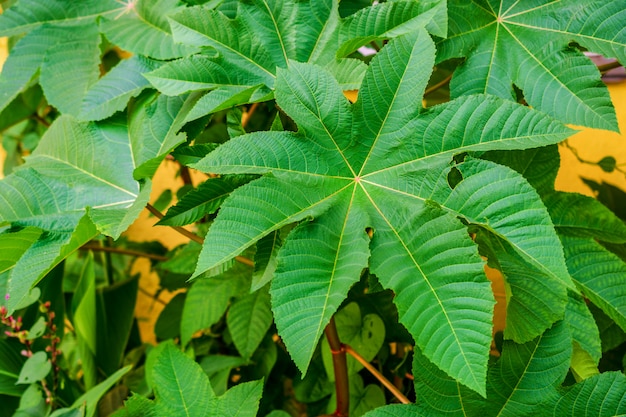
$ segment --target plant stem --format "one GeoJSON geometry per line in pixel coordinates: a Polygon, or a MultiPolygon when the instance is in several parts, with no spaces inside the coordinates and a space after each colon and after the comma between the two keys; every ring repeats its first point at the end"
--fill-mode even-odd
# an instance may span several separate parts
{"type": "MultiPolygon", "coordinates": [[[[178,226],[169,226],[179,233],[193,241],[194,241],[203,245],[204,239],[192,232],[182,227],[178,226]]],[[[157,209],[149,203],[145,206],[152,214],[160,220],[165,216],[157,209]]]]}
{"type": "MultiPolygon", "coordinates": [[[[202,244],[204,243],[204,239],[192,232],[182,227],[176,226],[169,226],[179,233],[193,241],[202,244]]],[[[147,210],[151,212],[153,215],[159,219],[162,219],[164,216],[160,211],[150,204],[148,203],[146,206],[147,210]]],[[[254,266],[254,262],[252,260],[242,256],[236,256],[235,259],[236,261],[249,266],[254,266]]]]}
{"type": "Polygon", "coordinates": [[[603,73],[613,69],[621,67],[623,65],[618,61],[613,61],[615,62],[610,62],[602,65],[598,65],[598,70],[603,73]]]}
{"type": "Polygon", "coordinates": [[[452,77],[452,74],[448,75],[448,76],[438,83],[425,90],[425,91],[423,96],[425,97],[430,94],[449,83],[452,77]]]}
{"type": "MultiPolygon", "coordinates": [[[[109,283],[109,285],[112,285],[114,281],[114,270],[112,261],[111,252],[109,251],[104,251],[105,256],[106,266],[109,283]]],[[[104,241],[104,243],[102,247],[111,248],[113,240],[110,236],[107,236],[104,241]]]]}
{"type": "Polygon", "coordinates": [[[192,180],[189,169],[188,167],[181,164],[180,167],[180,176],[185,186],[186,185],[192,185],[192,180]]]}
{"type": "Polygon", "coordinates": [[[164,256],[153,254],[122,248],[102,246],[98,246],[91,244],[86,244],[81,247],[81,250],[87,250],[107,252],[139,257],[143,257],[160,261],[165,261],[170,259],[164,256]]]}
{"type": "Polygon", "coordinates": [[[346,351],[343,344],[340,341],[333,315],[324,331],[329,344],[333,360],[333,366],[335,377],[336,399],[337,405],[334,415],[338,417],[347,417],[349,414],[349,385],[347,369],[346,351]]]}
{"type": "Polygon", "coordinates": [[[343,345],[343,350],[349,354],[353,357],[359,362],[377,379],[403,404],[411,404],[410,400],[401,392],[386,378],[375,368],[368,362],[357,352],[354,349],[347,345],[343,345]]]}
{"type": "Polygon", "coordinates": [[[259,103],[257,102],[252,104],[249,110],[243,114],[241,124],[244,129],[247,125],[250,119],[255,112],[258,107],[259,103]]]}

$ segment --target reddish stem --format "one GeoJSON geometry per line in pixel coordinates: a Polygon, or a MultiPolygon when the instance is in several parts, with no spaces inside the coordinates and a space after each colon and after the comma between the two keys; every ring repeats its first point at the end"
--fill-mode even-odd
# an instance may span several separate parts
{"type": "Polygon", "coordinates": [[[340,341],[337,331],[336,325],[333,316],[328,324],[325,329],[325,334],[329,344],[333,360],[333,366],[335,377],[335,382],[337,406],[334,415],[338,417],[349,417],[349,385],[347,367],[346,352],[343,345],[340,341]]]}

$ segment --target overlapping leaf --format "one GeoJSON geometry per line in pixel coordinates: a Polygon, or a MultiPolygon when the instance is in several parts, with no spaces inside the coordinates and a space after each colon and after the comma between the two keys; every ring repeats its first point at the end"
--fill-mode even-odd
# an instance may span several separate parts
{"type": "Polygon", "coordinates": [[[301,222],[291,233],[278,253],[278,266],[271,289],[276,325],[298,367],[306,371],[314,347],[327,322],[367,264],[385,286],[394,290],[400,319],[411,332],[421,350],[434,363],[463,384],[484,395],[487,359],[490,341],[493,298],[483,271],[483,263],[459,216],[490,230],[533,266],[554,278],[555,286],[572,287],[548,213],[534,194],[519,202],[514,196],[528,185],[516,172],[491,163],[486,181],[471,181],[472,174],[480,176],[480,164],[470,161],[458,169],[467,176],[452,190],[447,181],[452,157],[463,151],[529,147],[559,142],[571,131],[540,113],[500,99],[472,96],[423,112],[418,98],[422,95],[434,60],[434,45],[423,29],[392,40],[371,63],[355,105],[348,104],[332,76],[318,66],[290,61],[288,69],[278,71],[276,94],[277,104],[298,123],[299,132],[262,132],[236,137],[193,166],[217,174],[252,173],[266,175],[236,190],[225,202],[207,237],[194,275],[226,262],[266,235],[288,223],[301,222]],[[532,215],[539,225],[513,228],[523,215],[532,215]],[[464,198],[481,202],[477,209],[461,203],[464,198]],[[496,178],[513,178],[518,182],[515,188],[496,178]],[[552,254],[543,253],[544,247],[551,247],[552,254]]]}
{"type": "Polygon", "coordinates": [[[315,63],[325,66],[339,77],[345,89],[355,88],[364,72],[364,64],[350,58],[335,59],[335,55],[344,56],[370,41],[394,37],[425,26],[433,33],[444,37],[447,26],[445,2],[437,0],[415,2],[407,0],[386,3],[366,8],[343,20],[339,17],[337,0],[324,0],[313,3],[288,0],[251,0],[239,2],[236,16],[233,20],[220,11],[209,7],[194,7],[182,10],[172,16],[170,21],[175,40],[180,43],[217,52],[218,56],[199,55],[175,61],[155,71],[148,76],[153,85],[166,94],[174,95],[193,90],[214,90],[202,98],[187,119],[191,120],[235,105],[271,99],[277,68],[287,68],[290,60],[315,63]]]}
{"type": "Polygon", "coordinates": [[[626,2],[622,0],[607,3],[600,0],[581,2],[575,0],[557,1],[510,2],[498,0],[472,1],[453,0],[449,2],[450,29],[448,38],[439,44],[439,61],[457,57],[467,57],[466,61],[457,69],[451,84],[452,94],[490,93],[513,99],[513,84],[519,87],[530,105],[569,123],[611,130],[618,130],[615,114],[607,89],[600,80],[600,75],[593,63],[569,45],[573,41],[595,52],[603,53],[608,57],[616,57],[624,63],[626,59],[626,33],[623,29],[623,22],[626,17],[626,2]]]}
{"type": "Polygon", "coordinates": [[[130,141],[125,123],[119,118],[116,123],[81,123],[69,116],[64,116],[56,120],[41,140],[38,147],[28,159],[24,166],[0,182],[0,223],[18,226],[35,226],[46,232],[39,241],[30,247],[11,272],[8,289],[14,294],[8,303],[13,308],[25,296],[32,285],[65,256],[93,237],[97,233],[94,225],[102,232],[117,237],[129,226],[148,200],[150,188],[148,183],[142,188],[131,178],[135,165],[130,149],[130,141]],[[110,169],[112,161],[116,169],[110,169]]]}

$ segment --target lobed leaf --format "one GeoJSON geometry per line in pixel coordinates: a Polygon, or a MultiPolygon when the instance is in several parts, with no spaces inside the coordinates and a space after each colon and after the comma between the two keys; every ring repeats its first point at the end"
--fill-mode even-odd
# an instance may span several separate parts
{"type": "Polygon", "coordinates": [[[583,46],[598,47],[598,52],[607,51],[610,56],[623,56],[622,51],[626,45],[626,34],[617,22],[623,14],[624,2],[619,1],[607,7],[604,2],[596,1],[584,5],[574,1],[548,3],[536,6],[532,3],[514,4],[509,5],[501,0],[490,0],[481,4],[477,2],[464,2],[456,0],[449,3],[451,27],[448,38],[439,42],[438,62],[451,58],[466,56],[467,60],[456,69],[451,85],[452,95],[479,93],[488,93],[511,99],[515,98],[513,91],[513,83],[521,88],[527,102],[534,107],[569,123],[617,131],[618,127],[614,109],[607,90],[601,81],[597,69],[582,53],[569,47],[573,38],[583,46]]]}
{"type": "Polygon", "coordinates": [[[252,0],[238,3],[234,17],[208,6],[184,9],[171,17],[172,30],[177,41],[200,48],[215,50],[219,56],[201,56],[182,59],[149,76],[154,85],[168,95],[198,89],[215,89],[201,100],[187,120],[194,120],[207,114],[245,103],[252,103],[271,99],[277,70],[289,67],[296,61],[315,63],[326,67],[339,78],[343,89],[357,89],[365,67],[354,59],[335,59],[337,46],[346,42],[353,50],[370,39],[384,39],[401,35],[426,26],[434,33],[445,34],[445,2],[434,0],[424,2],[400,1],[373,6],[363,10],[361,20],[352,16],[343,20],[339,17],[337,0],[324,0],[313,3],[288,0],[252,0]],[[234,65],[238,71],[231,71],[234,65]]]}
{"type": "Polygon", "coordinates": [[[226,311],[231,298],[242,292],[247,292],[249,287],[249,269],[238,264],[237,267],[232,269],[228,272],[215,277],[198,279],[191,287],[185,300],[180,326],[181,342],[183,346],[187,345],[195,332],[209,328],[219,320],[226,311]],[[206,299],[213,301],[207,305],[206,299]]]}
{"type": "MultiPolygon", "coordinates": [[[[296,122],[299,132],[263,132],[235,137],[193,166],[213,173],[262,174],[261,178],[235,190],[224,203],[207,237],[194,275],[229,260],[265,236],[291,223],[298,224],[278,252],[278,268],[272,284],[272,304],[279,333],[302,371],[306,370],[321,331],[365,266],[369,245],[371,271],[376,274],[382,285],[393,290],[401,320],[429,360],[464,385],[484,396],[493,304],[489,283],[484,277],[483,262],[460,217],[488,229],[525,263],[550,278],[556,304],[554,310],[535,297],[531,308],[548,309],[548,318],[524,337],[531,339],[564,315],[568,287],[573,287],[561,252],[545,253],[545,247],[560,248],[551,220],[539,197],[518,173],[488,162],[467,161],[456,168],[462,182],[448,182],[452,157],[460,152],[526,148],[561,142],[571,131],[543,114],[497,98],[472,96],[422,112],[419,98],[434,60],[434,46],[424,30],[393,39],[373,58],[364,78],[358,103],[351,105],[342,97],[339,86],[326,71],[315,65],[290,62],[287,69],[279,69],[276,84],[277,104],[296,122]],[[475,207],[465,206],[468,199],[482,202],[475,207]],[[343,266],[349,252],[355,259],[343,266]],[[524,216],[531,215],[533,224],[525,223],[524,216]],[[368,246],[366,230],[374,234],[368,246]]],[[[545,285],[537,277],[531,284],[545,285]]],[[[520,279],[519,292],[525,288],[520,279]]]]}
{"type": "Polygon", "coordinates": [[[342,203],[336,202],[334,206],[311,222],[304,222],[294,229],[279,252],[277,260],[277,268],[271,285],[272,305],[277,328],[292,358],[303,374],[305,374],[319,339],[329,321],[347,295],[349,289],[358,279],[362,270],[366,267],[369,254],[368,247],[368,239],[365,229],[368,220],[366,214],[353,202],[357,197],[352,190],[341,194],[342,203]]]}

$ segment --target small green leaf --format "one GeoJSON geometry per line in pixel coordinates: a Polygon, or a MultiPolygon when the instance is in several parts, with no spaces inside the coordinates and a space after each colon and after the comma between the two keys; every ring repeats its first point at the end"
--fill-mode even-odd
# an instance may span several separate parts
{"type": "Polygon", "coordinates": [[[84,382],[87,389],[92,388],[96,383],[97,373],[94,358],[96,355],[96,349],[97,339],[96,332],[97,328],[96,309],[96,280],[95,276],[93,255],[90,251],[86,258],[72,299],[72,311],[73,323],[75,330],[79,353],[82,364],[84,375],[84,382]]]}
{"type": "Polygon", "coordinates": [[[20,372],[19,377],[16,383],[19,384],[32,384],[42,380],[48,375],[52,367],[47,355],[44,351],[38,351],[26,360],[20,372]]]}
{"type": "Polygon", "coordinates": [[[172,345],[167,345],[159,355],[154,366],[154,389],[157,400],[157,405],[162,413],[166,411],[171,415],[206,417],[214,405],[215,395],[212,390],[207,377],[197,363],[187,357],[178,349],[172,345]]]}
{"type": "Polygon", "coordinates": [[[233,417],[256,417],[263,389],[263,380],[247,382],[235,386],[230,389],[222,396],[218,398],[216,408],[211,412],[210,417],[232,416],[233,417]]]}
{"type": "Polygon", "coordinates": [[[186,134],[180,131],[185,123],[185,119],[200,97],[199,93],[190,95],[170,97],[161,95],[156,98],[153,94],[145,96],[132,106],[129,118],[129,129],[130,143],[135,162],[134,178],[138,179],[149,178],[153,176],[161,162],[169,152],[186,140],[186,134]]]}
{"type": "Polygon", "coordinates": [[[267,286],[252,293],[247,294],[235,301],[229,309],[227,317],[227,325],[234,343],[242,357],[246,358],[250,358],[260,344],[272,323],[272,317],[269,292],[267,286]]]}
{"type": "Polygon", "coordinates": [[[382,3],[375,6],[363,9],[345,19],[342,23],[340,34],[340,46],[336,56],[345,56],[358,48],[370,42],[387,39],[406,34],[421,28],[425,28],[434,35],[441,37],[446,37],[447,33],[446,2],[435,0],[417,2],[413,1],[398,1],[382,3]]]}
{"type": "Polygon", "coordinates": [[[589,353],[578,345],[579,344],[574,342],[572,358],[570,366],[573,375],[577,382],[584,380],[600,373],[597,366],[598,361],[591,357],[589,353]]]}
{"type": "MultiPolygon", "coordinates": [[[[384,406],[386,403],[385,394],[380,386],[373,384],[365,386],[362,377],[358,374],[351,374],[349,380],[350,406],[349,416],[359,417],[363,415],[367,412],[376,408],[384,406]]],[[[336,390],[333,393],[327,407],[327,411],[330,415],[336,408],[336,390]]]]}
{"type": "Polygon", "coordinates": [[[53,413],[52,413],[50,417],[94,417],[97,413],[97,409],[98,403],[104,394],[110,390],[112,386],[118,382],[121,378],[131,370],[131,366],[125,366],[112,374],[105,380],[89,390],[78,398],[70,407],[59,409],[53,413]]]}
{"type": "Polygon", "coordinates": [[[242,292],[247,292],[249,287],[249,278],[250,268],[238,264],[227,273],[210,278],[199,278],[191,287],[186,298],[181,323],[181,345],[186,345],[196,331],[209,328],[219,320],[225,312],[229,304],[231,298],[242,292]],[[211,299],[211,303],[207,304],[206,299],[211,299]]]}

